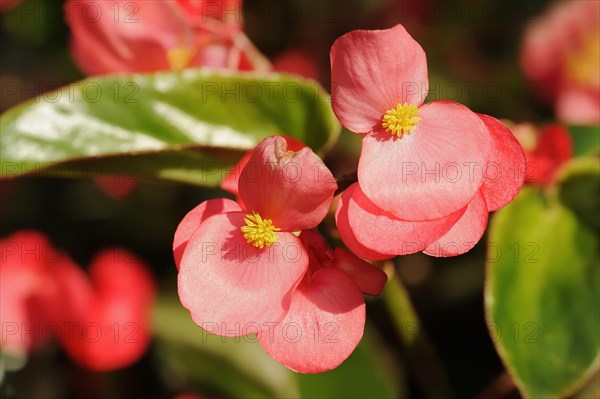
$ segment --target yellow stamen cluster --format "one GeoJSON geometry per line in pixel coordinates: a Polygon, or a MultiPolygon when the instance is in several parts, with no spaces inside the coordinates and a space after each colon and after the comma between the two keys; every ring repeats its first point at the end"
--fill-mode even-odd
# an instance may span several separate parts
{"type": "Polygon", "coordinates": [[[265,245],[270,248],[279,238],[275,232],[282,230],[272,225],[272,219],[263,219],[258,213],[253,211],[252,214],[247,214],[244,219],[246,226],[242,226],[241,230],[247,242],[258,248],[263,249],[265,245]]]}
{"type": "Polygon", "coordinates": [[[169,50],[167,56],[170,66],[172,70],[180,70],[186,68],[189,64],[191,60],[195,53],[195,51],[193,48],[182,45],[173,48],[169,50]]]}
{"type": "Polygon", "coordinates": [[[397,135],[400,139],[404,134],[408,134],[415,129],[415,126],[422,118],[417,117],[419,110],[416,106],[405,102],[404,104],[399,104],[395,107],[388,110],[382,118],[382,126],[386,131],[393,135],[397,135]]]}

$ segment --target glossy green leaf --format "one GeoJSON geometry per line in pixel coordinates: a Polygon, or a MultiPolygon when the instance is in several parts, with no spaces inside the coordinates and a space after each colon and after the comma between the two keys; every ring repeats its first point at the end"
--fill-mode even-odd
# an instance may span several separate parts
{"type": "Polygon", "coordinates": [[[563,397],[577,392],[598,369],[600,352],[600,291],[599,244],[597,235],[583,225],[573,213],[558,202],[548,203],[541,192],[534,188],[525,188],[513,202],[495,214],[490,227],[487,277],[485,289],[485,304],[490,334],[502,359],[524,396],[531,398],[552,397],[563,397]]]}
{"type": "Polygon", "coordinates": [[[600,126],[572,126],[567,127],[571,135],[573,143],[573,151],[575,156],[594,154],[600,152],[600,126]]]}
{"type": "Polygon", "coordinates": [[[45,94],[9,110],[0,117],[0,177],[13,177],[28,173],[42,173],[76,178],[84,174],[132,174],[138,176],[175,180],[204,185],[218,182],[217,174],[222,174],[246,151],[268,136],[282,134],[296,137],[318,152],[328,148],[337,138],[340,127],[332,111],[327,94],[318,83],[277,74],[241,74],[219,73],[205,69],[190,69],[179,72],[93,77],[45,94]]]}
{"type": "Polygon", "coordinates": [[[162,297],[155,306],[154,315],[154,334],[157,339],[156,348],[167,377],[171,374],[180,379],[185,387],[201,387],[215,393],[220,397],[262,397],[267,398],[298,397],[298,391],[294,373],[278,363],[267,355],[253,336],[234,338],[227,338],[208,334],[193,322],[188,311],[182,307],[177,298],[162,297]]]}
{"type": "Polygon", "coordinates": [[[562,168],[558,177],[559,187],[558,195],[561,202],[575,213],[579,217],[581,222],[589,226],[597,232],[600,232],[600,212],[598,212],[598,207],[600,203],[600,161],[597,157],[590,156],[575,158],[568,164],[562,168]]]}

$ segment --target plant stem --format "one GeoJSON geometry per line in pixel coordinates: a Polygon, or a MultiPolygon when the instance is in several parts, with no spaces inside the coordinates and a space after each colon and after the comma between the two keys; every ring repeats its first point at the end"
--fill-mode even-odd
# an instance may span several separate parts
{"type": "Polygon", "coordinates": [[[437,355],[429,338],[424,330],[421,322],[413,306],[408,293],[398,276],[394,276],[388,281],[383,296],[383,300],[388,310],[403,346],[408,369],[412,372],[415,381],[422,391],[424,397],[431,399],[450,399],[454,397],[446,371],[437,355]]]}

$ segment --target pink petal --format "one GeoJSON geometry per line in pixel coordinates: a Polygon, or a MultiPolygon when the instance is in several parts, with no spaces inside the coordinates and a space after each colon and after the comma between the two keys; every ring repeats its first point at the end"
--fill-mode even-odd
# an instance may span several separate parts
{"type": "Polygon", "coordinates": [[[487,166],[484,170],[484,179],[481,189],[486,201],[488,211],[493,211],[502,207],[509,203],[518,193],[524,182],[525,177],[526,165],[525,154],[523,149],[514,135],[506,126],[496,119],[488,115],[478,114],[484,122],[490,133],[492,143],[489,162],[487,166]]]}
{"type": "Polygon", "coordinates": [[[351,131],[358,133],[368,133],[381,126],[381,120],[386,111],[405,102],[419,106],[427,96],[428,86],[426,57],[422,48],[408,33],[401,24],[390,29],[369,31],[357,30],[346,34],[336,40],[331,49],[330,56],[331,62],[332,100],[333,110],[342,124],[351,131]]]}
{"type": "Polygon", "coordinates": [[[360,243],[355,236],[351,227],[350,228],[349,213],[349,196],[345,193],[349,190],[345,190],[339,200],[335,215],[336,219],[336,223],[342,240],[347,247],[359,258],[371,260],[385,260],[393,258],[395,254],[385,254],[374,251],[360,243]]]}
{"type": "Polygon", "coordinates": [[[230,58],[229,58],[231,49],[230,46],[219,44],[212,44],[203,46],[202,50],[198,52],[190,63],[190,66],[204,66],[215,69],[226,69],[230,68],[230,58]]]}
{"type": "Polygon", "coordinates": [[[73,334],[67,330],[71,328],[68,324],[73,324],[81,322],[80,319],[89,315],[96,299],[96,295],[94,286],[88,275],[77,265],[71,262],[60,266],[60,270],[56,275],[57,283],[62,293],[61,304],[64,309],[62,323],[67,333],[62,335],[61,338],[72,340],[69,336],[73,334]]]}
{"type": "Polygon", "coordinates": [[[238,30],[242,28],[242,0],[178,0],[176,1],[191,22],[194,22],[201,27],[202,22],[206,23],[208,21],[214,20],[224,22],[231,27],[235,26],[238,30]]]}
{"type": "Polygon", "coordinates": [[[149,309],[143,309],[131,303],[114,300],[97,301],[88,311],[94,316],[87,318],[82,318],[80,323],[74,329],[73,336],[82,338],[75,338],[75,342],[67,343],[63,339],[63,346],[70,357],[82,366],[92,370],[101,371],[117,370],[134,364],[140,359],[148,348],[151,338],[149,309]]]}
{"type": "Polygon", "coordinates": [[[20,231],[0,240],[0,346],[2,350],[21,356],[25,354],[34,347],[38,347],[53,338],[52,333],[59,333],[58,329],[53,330],[48,326],[53,325],[58,326],[57,322],[61,316],[63,311],[60,300],[60,290],[55,281],[54,277],[61,265],[70,261],[64,254],[54,249],[51,243],[40,233],[33,231],[20,231]]]}
{"type": "Polygon", "coordinates": [[[309,279],[304,280],[293,295],[290,309],[284,319],[259,335],[259,341],[267,353],[276,360],[292,370],[303,373],[319,373],[336,368],[353,352],[362,337],[365,323],[365,304],[359,289],[344,272],[331,268],[326,268],[318,271],[309,279]]]}
{"type": "Polygon", "coordinates": [[[465,207],[480,189],[483,177],[483,170],[488,161],[491,142],[490,135],[484,124],[477,115],[461,104],[445,101],[437,101],[420,106],[419,117],[423,119],[417,123],[415,130],[399,139],[382,130],[363,137],[363,147],[358,169],[358,179],[365,195],[378,207],[404,220],[420,221],[441,219],[465,207]]]}
{"type": "Polygon", "coordinates": [[[179,224],[174,235],[173,250],[176,267],[179,269],[180,262],[188,242],[201,223],[211,216],[222,213],[241,211],[240,206],[234,201],[224,198],[212,199],[203,202],[186,214],[179,224]]]}
{"type": "Polygon", "coordinates": [[[485,199],[482,193],[478,193],[469,204],[464,214],[452,228],[442,237],[435,242],[429,245],[423,252],[431,256],[442,257],[456,256],[468,252],[481,238],[486,228],[488,217],[488,212],[486,206],[485,199]]]}
{"type": "Polygon", "coordinates": [[[307,270],[309,258],[297,237],[290,233],[278,232],[279,240],[269,248],[259,249],[247,243],[240,230],[244,223],[245,211],[212,216],[205,220],[191,238],[182,259],[178,278],[179,294],[183,306],[189,309],[194,321],[210,333],[227,336],[239,336],[258,332],[268,323],[279,322],[288,311],[293,291],[307,270]]]}
{"type": "Polygon", "coordinates": [[[363,293],[375,296],[380,295],[387,280],[387,276],[385,272],[350,253],[340,248],[334,248],[334,260],[327,265],[344,271],[355,283],[363,293]]]}
{"type": "Polygon", "coordinates": [[[309,256],[310,261],[309,266],[309,273],[314,273],[324,267],[332,267],[343,271],[352,279],[362,292],[372,295],[379,295],[387,281],[387,275],[380,269],[359,258],[345,250],[338,248],[332,249],[322,235],[316,230],[307,230],[302,232],[300,239],[309,256]]]}
{"type": "Polygon", "coordinates": [[[329,209],[337,185],[331,173],[319,158],[314,154],[310,148],[306,147],[297,152],[287,150],[287,143],[282,137],[274,136],[264,140],[259,144],[242,172],[239,185],[240,196],[248,211],[256,211],[264,218],[273,220],[273,225],[285,231],[297,231],[310,229],[315,227],[322,221],[329,209]]]}
{"type": "Polygon", "coordinates": [[[596,125],[600,125],[600,88],[587,89],[582,89],[575,87],[570,87],[565,89],[558,95],[555,107],[558,118],[562,121],[569,124],[596,125]]]}
{"type": "MultiPolygon", "coordinates": [[[[82,72],[87,75],[97,75],[121,72],[133,72],[131,65],[135,67],[133,59],[133,55],[119,54],[107,43],[107,39],[103,38],[102,34],[95,29],[90,29],[89,24],[82,21],[74,20],[70,24],[72,35],[70,43],[70,51],[75,63],[82,72]]],[[[168,60],[162,56],[164,49],[154,47],[149,52],[162,55],[154,58],[162,60],[161,64],[155,69],[168,69],[168,60]]],[[[78,3],[73,0],[64,4],[67,6],[75,7],[78,3]]],[[[64,12],[69,22],[69,12],[64,12]]]]}
{"type": "Polygon", "coordinates": [[[548,92],[552,92],[556,89],[556,85],[560,79],[560,70],[563,54],[565,47],[568,43],[563,36],[565,26],[557,26],[556,21],[540,23],[537,19],[534,23],[530,23],[524,32],[521,48],[520,60],[521,68],[526,76],[535,81],[548,83],[554,87],[547,88],[541,85],[540,89],[548,92]]]}
{"type": "Polygon", "coordinates": [[[90,276],[94,284],[96,292],[98,296],[114,300],[118,298],[121,302],[126,302],[138,304],[143,308],[149,308],[154,299],[155,285],[152,277],[146,265],[138,258],[127,250],[117,249],[113,248],[104,250],[97,255],[92,261],[89,271],[90,276]]]}
{"type": "Polygon", "coordinates": [[[79,67],[87,74],[103,74],[121,72],[147,72],[171,69],[167,54],[174,48],[183,46],[193,48],[195,40],[193,29],[186,21],[182,10],[173,3],[165,1],[133,1],[126,3],[85,0],[70,0],[65,3],[65,18],[72,31],[72,54],[79,67]]]}
{"type": "Polygon", "coordinates": [[[141,357],[149,345],[151,337],[150,324],[150,313],[155,295],[155,286],[151,275],[143,263],[127,251],[114,249],[103,251],[94,259],[90,268],[90,280],[78,269],[64,269],[60,279],[65,302],[63,306],[70,311],[62,323],[61,342],[68,355],[80,365],[93,370],[104,371],[117,369],[131,365],[141,357]]]}
{"type": "Polygon", "coordinates": [[[340,207],[347,207],[349,227],[357,241],[367,248],[377,252],[398,255],[402,255],[419,252],[443,235],[454,225],[464,212],[464,209],[454,213],[447,217],[437,220],[421,222],[415,222],[400,220],[376,207],[366,196],[362,191],[359,184],[355,183],[345,191],[340,202],[340,207]]]}
{"type": "MultiPolygon", "coordinates": [[[[524,32],[521,55],[521,67],[525,74],[537,84],[535,88],[536,92],[550,100],[558,94],[561,98],[564,90],[577,89],[583,82],[575,77],[569,65],[573,62],[591,66],[596,61],[591,54],[584,55],[582,48],[587,40],[598,35],[598,28],[600,24],[600,1],[558,1],[552,3],[548,9],[543,14],[532,21],[524,32]]],[[[563,122],[578,123],[570,119],[563,119],[563,116],[577,118],[596,115],[596,124],[600,122],[599,104],[594,107],[586,108],[573,107],[563,115],[558,105],[557,112],[563,122]]],[[[592,90],[595,86],[597,94],[599,73],[597,68],[591,67],[586,75],[592,90]]],[[[580,119],[579,123],[584,124],[580,119]]]]}
{"type": "Polygon", "coordinates": [[[299,237],[309,257],[309,272],[314,273],[325,265],[333,261],[334,257],[334,252],[329,245],[323,236],[319,233],[317,229],[307,230],[301,232],[299,237]]]}
{"type": "Polygon", "coordinates": [[[228,192],[237,196],[239,195],[238,184],[241,172],[248,162],[252,156],[254,149],[246,152],[237,164],[226,174],[224,179],[220,184],[220,188],[228,192]]]}
{"type": "MultiPolygon", "coordinates": [[[[248,162],[255,150],[251,150],[246,152],[240,160],[231,171],[229,171],[220,185],[222,189],[235,195],[238,196],[238,184],[241,172],[248,162]]],[[[298,151],[306,146],[306,145],[294,137],[282,135],[288,145],[288,151],[298,151]]]]}

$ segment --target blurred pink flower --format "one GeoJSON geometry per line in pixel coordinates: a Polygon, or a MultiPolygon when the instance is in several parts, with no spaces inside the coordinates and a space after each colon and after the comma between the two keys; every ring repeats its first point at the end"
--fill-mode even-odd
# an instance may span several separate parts
{"type": "Polygon", "coordinates": [[[164,70],[175,70],[190,67],[206,66],[231,69],[268,69],[269,65],[242,32],[241,16],[234,13],[241,10],[240,1],[214,0],[199,2],[179,0],[146,1],[136,0],[99,1],[89,0],[68,0],[65,4],[65,18],[72,31],[71,51],[76,62],[83,72],[90,75],[116,73],[150,72],[164,70]]]}
{"type": "Polygon", "coordinates": [[[558,124],[554,124],[546,126],[538,130],[534,125],[527,123],[520,123],[511,127],[524,148],[527,162],[527,169],[525,182],[539,185],[543,187],[550,185],[554,180],[556,173],[561,166],[573,157],[573,146],[571,136],[565,126],[558,124]]]}
{"type": "Polygon", "coordinates": [[[2,349],[20,355],[50,340],[56,340],[60,342],[69,356],[80,365],[95,370],[111,370],[127,366],[139,359],[146,349],[150,340],[149,316],[155,292],[151,275],[142,263],[125,250],[109,250],[101,252],[92,263],[89,277],[64,253],[56,250],[42,234],[31,231],[20,231],[0,241],[1,256],[0,269],[0,321],[2,325],[2,349]]]}
{"type": "Polygon", "coordinates": [[[155,295],[155,288],[153,278],[143,263],[128,251],[119,249],[108,249],[98,254],[92,262],[89,271],[89,277],[79,269],[75,268],[58,276],[61,288],[62,307],[65,311],[62,322],[61,342],[68,355],[80,365],[93,370],[104,371],[122,368],[130,365],[138,360],[148,347],[151,338],[150,323],[150,313],[155,295]]]}
{"type": "Polygon", "coordinates": [[[61,317],[60,296],[61,292],[54,277],[59,271],[61,262],[70,262],[60,252],[53,247],[43,235],[34,231],[20,231],[0,240],[0,314],[1,336],[0,347],[7,352],[19,355],[25,355],[32,349],[45,343],[53,338],[57,338],[59,333],[58,328],[53,330],[52,324],[58,327],[57,320],[61,317]]]}
{"type": "Polygon", "coordinates": [[[567,123],[580,124],[600,124],[600,2],[593,0],[557,1],[548,11],[537,20],[531,23],[524,35],[521,56],[521,66],[527,77],[538,84],[541,95],[554,99],[555,110],[559,119],[567,123]]]}
{"type": "Polygon", "coordinates": [[[454,256],[470,250],[480,238],[486,228],[488,212],[500,208],[513,199],[523,184],[525,160],[522,148],[508,128],[492,117],[476,114],[463,105],[448,101],[439,101],[423,104],[428,91],[427,66],[425,53],[400,24],[391,29],[378,31],[353,31],[336,40],[331,49],[332,101],[334,112],[345,127],[354,132],[364,134],[363,145],[358,168],[358,183],[352,186],[342,195],[336,215],[340,233],[346,244],[358,255],[367,259],[381,259],[421,251],[434,256],[454,256]]]}

